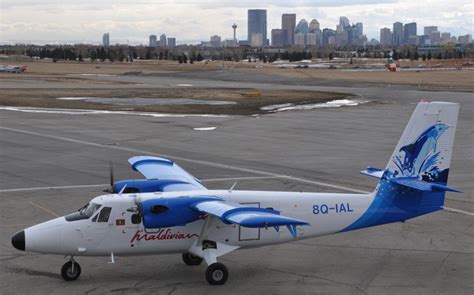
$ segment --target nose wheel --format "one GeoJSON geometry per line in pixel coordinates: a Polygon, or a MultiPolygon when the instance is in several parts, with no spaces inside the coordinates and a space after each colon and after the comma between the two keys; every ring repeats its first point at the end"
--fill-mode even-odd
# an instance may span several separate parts
{"type": "Polygon", "coordinates": [[[64,280],[68,281],[72,281],[77,280],[81,273],[81,269],[80,265],[71,258],[71,260],[67,262],[62,266],[61,270],[61,274],[64,280]]]}
{"type": "Polygon", "coordinates": [[[216,262],[208,266],[206,270],[206,278],[207,282],[211,285],[222,285],[227,281],[228,277],[228,271],[225,265],[221,263],[216,262]]]}

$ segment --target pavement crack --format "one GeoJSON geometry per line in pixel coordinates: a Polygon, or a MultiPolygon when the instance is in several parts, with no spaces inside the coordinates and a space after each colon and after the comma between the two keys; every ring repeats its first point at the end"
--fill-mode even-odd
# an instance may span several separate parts
{"type": "Polygon", "coordinates": [[[319,276],[315,275],[306,274],[302,274],[294,272],[286,271],[280,269],[276,269],[267,267],[264,267],[264,269],[289,275],[299,276],[298,277],[302,278],[314,278],[332,283],[347,286],[353,288],[358,291],[362,294],[367,294],[366,291],[359,286],[357,285],[339,281],[319,276]]]}

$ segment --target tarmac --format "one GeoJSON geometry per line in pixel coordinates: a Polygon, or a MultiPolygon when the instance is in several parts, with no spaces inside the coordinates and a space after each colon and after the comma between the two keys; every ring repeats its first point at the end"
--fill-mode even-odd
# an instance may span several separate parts
{"type": "MultiPolygon", "coordinates": [[[[441,91],[432,92],[404,86],[322,85],[308,82],[272,83],[272,77],[258,77],[253,81],[239,82],[232,72],[227,79],[177,76],[137,77],[133,76],[91,77],[90,87],[175,87],[179,84],[196,87],[294,89],[351,93],[372,102],[363,105],[251,116],[178,117],[174,116],[152,117],[130,115],[94,114],[82,115],[37,113],[0,110],[0,198],[2,202],[0,217],[0,294],[223,294],[404,294],[474,294],[474,288],[474,121],[474,102],[472,93],[441,91]],[[358,173],[367,166],[384,168],[417,102],[422,99],[458,102],[461,106],[452,162],[449,186],[462,190],[462,194],[448,193],[445,206],[461,212],[441,211],[408,221],[274,246],[233,252],[219,259],[229,267],[229,279],[225,286],[209,286],[204,279],[205,266],[189,267],[182,263],[180,255],[117,257],[115,265],[108,263],[109,258],[76,258],[82,267],[82,276],[75,283],[61,280],[60,269],[65,260],[62,256],[36,254],[17,251],[10,244],[11,235],[21,229],[76,210],[107,188],[109,160],[113,162],[116,180],[142,177],[128,166],[127,158],[142,154],[159,155],[173,159],[192,174],[201,179],[208,188],[229,188],[237,181],[236,189],[288,191],[351,192],[371,191],[376,182],[358,173]],[[207,131],[193,130],[203,127],[218,127],[207,131]],[[116,85],[124,81],[137,84],[116,85]]],[[[28,80],[2,79],[0,88],[52,87],[73,88],[74,84],[28,80]]]]}

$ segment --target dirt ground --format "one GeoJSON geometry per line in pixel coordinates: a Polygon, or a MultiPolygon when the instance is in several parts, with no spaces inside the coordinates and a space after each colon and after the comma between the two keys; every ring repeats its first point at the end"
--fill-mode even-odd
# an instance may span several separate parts
{"type": "MultiPolygon", "coordinates": [[[[262,113],[261,107],[275,104],[294,103],[298,104],[330,101],[347,97],[347,94],[322,92],[298,91],[278,91],[251,89],[213,89],[193,88],[146,89],[126,88],[118,90],[106,85],[106,89],[36,89],[3,89],[0,93],[0,105],[60,108],[114,110],[128,110],[173,113],[240,114],[244,115],[262,113]],[[58,100],[57,97],[104,97],[131,98],[135,97],[150,98],[180,98],[210,100],[225,100],[237,102],[236,104],[218,105],[203,104],[199,105],[123,105],[96,103],[78,100],[58,100]]],[[[39,61],[23,63],[27,66],[27,72],[22,74],[0,73],[0,79],[30,79],[59,82],[90,83],[89,79],[69,75],[71,74],[112,75],[158,75],[162,73],[223,70],[227,68],[249,74],[261,74],[308,79],[336,81],[342,85],[346,81],[354,83],[363,83],[387,85],[411,85],[420,89],[458,91],[474,91],[474,69],[452,70],[445,68],[435,68],[431,70],[391,72],[383,71],[350,71],[312,68],[306,69],[282,68],[269,64],[241,62],[216,62],[185,64],[169,61],[136,61],[132,63],[92,63],[39,61]]],[[[94,83],[127,84],[127,82],[102,81],[94,79],[94,83]]]]}
{"type": "Polygon", "coordinates": [[[465,91],[474,91],[474,69],[458,70],[451,70],[442,68],[430,70],[422,70],[418,71],[412,70],[408,71],[403,69],[399,72],[377,71],[350,71],[327,69],[291,69],[271,67],[267,67],[265,68],[241,69],[241,71],[252,73],[257,73],[271,75],[279,75],[289,77],[329,80],[335,80],[368,83],[380,83],[386,85],[410,85],[422,88],[427,88],[440,90],[444,89],[452,91],[454,90],[465,91]]]}
{"type": "Polygon", "coordinates": [[[322,102],[346,98],[347,94],[323,92],[299,91],[272,91],[268,90],[262,91],[251,89],[211,89],[180,88],[176,89],[56,89],[4,89],[0,94],[0,105],[7,106],[38,107],[80,109],[117,110],[171,113],[206,114],[217,114],[248,115],[262,113],[261,107],[275,104],[292,103],[298,104],[322,102]],[[58,97],[104,97],[129,98],[133,97],[150,98],[180,98],[206,100],[233,101],[237,104],[215,105],[204,104],[182,105],[178,104],[168,105],[149,105],[145,106],[128,104],[124,105],[96,103],[80,100],[59,100],[58,97]]]}

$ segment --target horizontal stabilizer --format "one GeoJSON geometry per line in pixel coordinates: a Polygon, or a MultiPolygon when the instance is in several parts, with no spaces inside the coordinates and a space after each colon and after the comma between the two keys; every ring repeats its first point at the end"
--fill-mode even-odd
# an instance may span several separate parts
{"type": "Polygon", "coordinates": [[[391,182],[404,186],[414,189],[427,192],[440,191],[461,192],[461,191],[454,189],[442,184],[436,183],[427,182],[414,177],[400,177],[398,178],[394,178],[390,179],[391,182]]]}
{"type": "Polygon", "coordinates": [[[360,173],[365,175],[380,179],[382,176],[384,172],[385,171],[377,168],[369,167],[367,167],[367,169],[362,171],[360,171],[360,173]]]}

